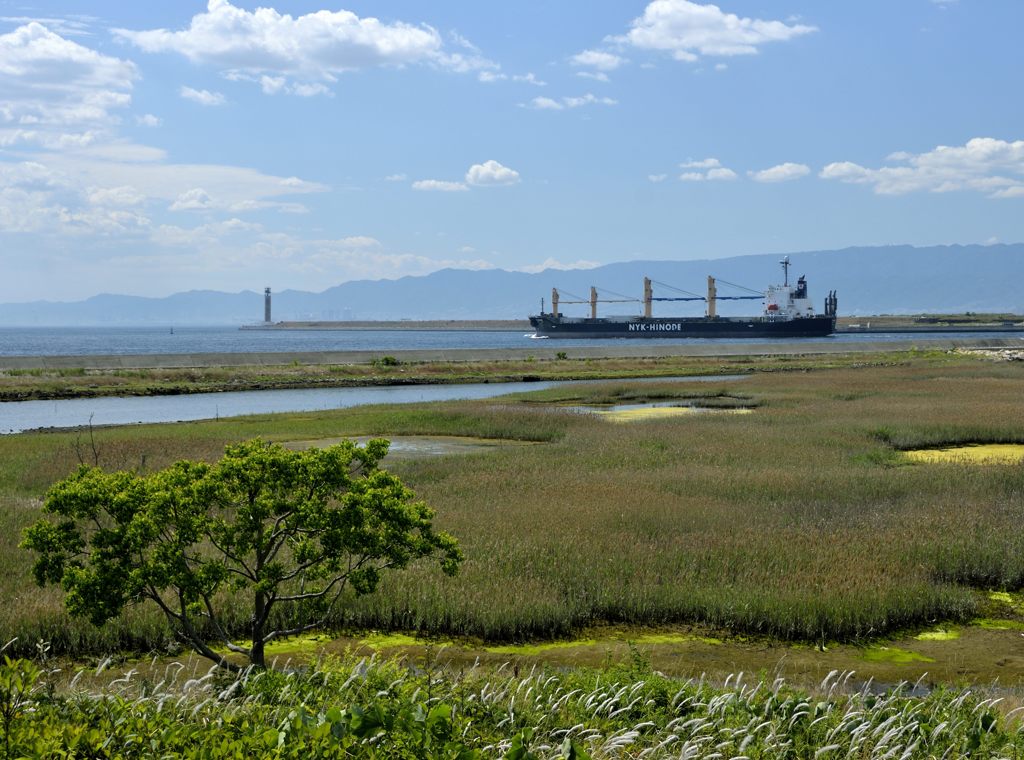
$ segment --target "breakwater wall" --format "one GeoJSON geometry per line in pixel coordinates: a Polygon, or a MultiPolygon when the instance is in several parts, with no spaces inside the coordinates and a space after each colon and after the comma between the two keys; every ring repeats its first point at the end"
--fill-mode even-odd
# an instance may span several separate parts
{"type": "Polygon", "coordinates": [[[488,362],[557,359],[563,353],[567,359],[636,358],[651,358],[675,356],[708,357],[841,354],[892,352],[912,350],[950,350],[956,348],[1020,348],[1024,343],[1020,338],[1000,338],[972,339],[967,337],[948,339],[916,339],[881,341],[843,342],[714,343],[666,345],[654,340],[635,341],[613,346],[559,346],[558,341],[544,341],[535,347],[520,349],[435,349],[419,350],[229,353],[32,356],[0,356],[0,370],[51,370],[83,368],[89,370],[148,369],[180,369],[214,367],[369,364],[388,356],[404,363],[433,362],[488,362]]]}

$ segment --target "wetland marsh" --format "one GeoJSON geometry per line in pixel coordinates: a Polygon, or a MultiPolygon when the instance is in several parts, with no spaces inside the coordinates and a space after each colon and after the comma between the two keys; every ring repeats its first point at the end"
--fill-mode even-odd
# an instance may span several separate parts
{"type": "Polygon", "coordinates": [[[916,627],[965,623],[975,618],[1020,618],[1019,610],[993,610],[987,591],[1016,591],[1024,585],[1024,466],[912,465],[901,450],[962,442],[1024,442],[1021,366],[936,353],[906,355],[892,366],[828,368],[702,383],[610,381],[484,400],[362,407],[302,414],[254,416],[186,424],[117,428],[10,436],[0,439],[5,608],[0,614],[0,634],[29,646],[43,638],[61,653],[159,649],[167,645],[158,616],[140,608],[99,630],[65,616],[58,591],[33,588],[27,555],[17,547],[21,528],[39,515],[39,501],[49,485],[86,460],[110,468],[152,469],[182,457],[214,459],[225,443],[251,437],[300,442],[348,436],[463,436],[540,444],[490,447],[485,452],[389,459],[389,466],[438,512],[438,524],[460,538],[468,559],[459,578],[444,581],[430,569],[416,568],[384,583],[377,594],[346,603],[333,621],[339,630],[391,630],[500,643],[571,638],[589,627],[698,625],[715,632],[821,645],[865,642],[916,627]],[[612,426],[596,415],[564,414],[564,406],[653,403],[756,407],[754,414],[697,414],[612,426]]]}
{"type": "MultiPolygon", "coordinates": [[[[980,465],[964,458],[915,462],[909,451],[1024,444],[1023,366],[940,352],[911,352],[876,361],[796,359],[752,371],[744,361],[716,361],[713,368],[732,375],[697,384],[679,379],[609,379],[484,399],[381,405],[181,423],[25,433],[0,437],[1,632],[12,654],[46,656],[48,699],[37,703],[32,721],[14,722],[14,741],[42,741],[33,730],[64,737],[70,726],[98,725],[103,740],[127,748],[157,731],[164,749],[194,742],[191,723],[152,707],[166,703],[223,728],[238,724],[223,741],[257,755],[265,739],[242,725],[286,724],[293,752],[340,752],[328,733],[363,746],[353,729],[368,710],[394,723],[388,742],[419,736],[413,717],[443,707],[464,740],[487,756],[507,754],[515,743],[560,747],[570,723],[592,757],[674,756],[710,745],[765,758],[830,748],[880,757],[898,747],[907,755],[1009,753],[1019,746],[1024,683],[1024,464],[1006,460],[980,465]],[[297,449],[383,435],[395,443],[384,464],[437,510],[436,525],[457,535],[467,559],[454,580],[421,565],[385,579],[375,595],[346,599],[325,631],[274,643],[268,654],[288,675],[271,671],[226,687],[169,639],[164,621],[152,608],[134,608],[98,629],[63,612],[60,589],[34,587],[28,553],[18,547],[22,528],[36,520],[47,488],[83,463],[148,472],[182,458],[215,460],[225,444],[259,436],[297,449]],[[334,706],[295,723],[294,703],[334,706]],[[117,665],[108,673],[81,668],[112,655],[117,665]],[[806,705],[818,716],[803,725],[806,705]],[[623,411],[631,424],[611,424],[623,411]]],[[[227,624],[243,638],[250,607],[237,598],[227,624]]]]}

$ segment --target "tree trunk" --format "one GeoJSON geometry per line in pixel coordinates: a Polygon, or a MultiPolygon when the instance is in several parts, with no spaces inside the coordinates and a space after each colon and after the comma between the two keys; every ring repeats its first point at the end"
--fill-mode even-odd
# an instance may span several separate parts
{"type": "Polygon", "coordinates": [[[254,603],[254,613],[252,618],[251,633],[252,643],[249,656],[250,664],[262,669],[266,669],[264,636],[265,630],[266,608],[266,595],[262,592],[256,592],[254,603]]]}
{"type": "Polygon", "coordinates": [[[249,658],[252,665],[262,669],[266,669],[265,658],[265,646],[262,637],[262,631],[257,635],[254,630],[254,637],[249,658]]]}

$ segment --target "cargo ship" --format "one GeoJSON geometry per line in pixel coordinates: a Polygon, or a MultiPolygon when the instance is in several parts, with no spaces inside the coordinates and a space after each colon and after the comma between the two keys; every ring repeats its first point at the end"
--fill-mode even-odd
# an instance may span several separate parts
{"type": "Polygon", "coordinates": [[[835,332],[837,312],[836,291],[830,291],[824,301],[824,314],[816,314],[808,294],[806,277],[801,275],[794,286],[789,283],[789,257],[780,261],[784,274],[784,284],[769,286],[762,294],[718,296],[718,283],[714,277],[708,276],[706,296],[687,293],[668,286],[662,286],[683,295],[654,297],[654,281],[644,277],[644,294],[642,299],[623,297],[612,299],[598,298],[598,288],[592,287],[589,300],[563,300],[556,288],[552,290],[551,311],[546,313],[542,302],[541,313],[528,317],[537,337],[574,339],[589,338],[795,338],[828,336],[835,332]],[[653,302],[705,301],[707,314],[702,317],[652,317],[653,302]],[[751,317],[723,317],[717,315],[717,303],[721,300],[763,300],[763,314],[751,317]],[[598,317],[598,303],[622,303],[638,302],[643,304],[643,316],[598,317]],[[590,303],[590,317],[566,317],[558,309],[564,303],[590,303]]]}

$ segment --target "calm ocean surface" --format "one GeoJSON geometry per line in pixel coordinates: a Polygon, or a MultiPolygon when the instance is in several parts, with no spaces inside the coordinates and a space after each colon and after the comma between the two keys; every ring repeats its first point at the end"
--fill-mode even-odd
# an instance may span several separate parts
{"type": "MultiPolygon", "coordinates": [[[[222,327],[165,327],[78,327],[0,328],[0,355],[168,354],[370,350],[435,349],[526,348],[537,345],[538,340],[528,333],[515,332],[364,330],[357,331],[245,330],[222,327]]],[[[906,340],[914,336],[906,334],[848,334],[822,338],[796,339],[811,342],[828,342],[906,340]]],[[[563,340],[541,342],[561,346],[621,345],[625,339],[563,340]]],[[[921,338],[1007,337],[1007,333],[929,333],[921,338]]],[[[686,339],[656,339],[658,344],[698,344],[712,342],[728,343],[730,340],[686,339]]],[[[772,342],[770,340],[738,339],[742,343],[772,342]]]]}

